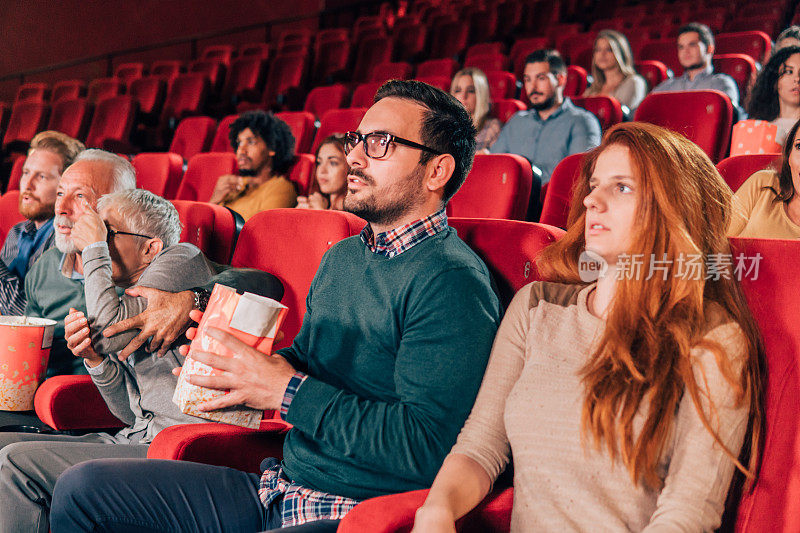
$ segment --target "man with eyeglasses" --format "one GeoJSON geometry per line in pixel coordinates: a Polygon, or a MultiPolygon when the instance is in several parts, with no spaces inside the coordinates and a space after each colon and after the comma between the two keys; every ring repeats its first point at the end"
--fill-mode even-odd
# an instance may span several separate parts
{"type": "Polygon", "coordinates": [[[253,531],[294,526],[300,531],[335,531],[338,521],[361,500],[376,496],[429,487],[474,403],[501,312],[486,267],[448,225],[444,207],[466,178],[474,156],[476,131],[466,110],[450,94],[417,81],[390,81],[382,86],[357,131],[347,133],[348,188],[343,207],[368,221],[360,235],[336,243],[324,257],[310,289],[302,328],[291,346],[267,357],[219,331],[215,336],[238,355],[232,359],[204,353],[195,357],[223,371],[220,377],[193,376],[190,382],[231,392],[204,405],[211,410],[241,403],[259,409],[275,409],[293,426],[284,442],[282,462],[267,459],[262,475],[206,465],[158,461],[91,461],[68,470],[58,481],[53,502],[53,531],[115,530],[131,523],[147,530],[188,531],[215,523],[230,531],[253,531]],[[123,493],[137,494],[137,501],[118,505],[123,493]]]}

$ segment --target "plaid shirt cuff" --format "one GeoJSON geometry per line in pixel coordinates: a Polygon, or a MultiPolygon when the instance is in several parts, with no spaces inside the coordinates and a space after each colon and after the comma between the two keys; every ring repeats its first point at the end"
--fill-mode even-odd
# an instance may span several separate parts
{"type": "Polygon", "coordinates": [[[308,376],[305,373],[297,371],[292,377],[289,382],[285,391],[280,410],[280,417],[285,421],[290,406],[299,388],[308,376]]]}

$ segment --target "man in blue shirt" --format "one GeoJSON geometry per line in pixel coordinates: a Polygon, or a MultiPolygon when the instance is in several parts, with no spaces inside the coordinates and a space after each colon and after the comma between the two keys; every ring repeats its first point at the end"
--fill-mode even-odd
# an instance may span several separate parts
{"type": "MultiPolygon", "coordinates": [[[[554,169],[560,161],[569,155],[586,151],[598,145],[601,140],[601,128],[598,120],[593,114],[574,105],[564,94],[567,76],[565,62],[556,50],[540,49],[527,56],[523,77],[524,91],[528,96],[530,108],[515,114],[504,127],[495,143],[491,148],[491,153],[513,153],[526,157],[540,172],[541,185],[547,184],[554,169]]],[[[527,219],[536,218],[538,214],[539,186],[534,182],[527,219]]]]}

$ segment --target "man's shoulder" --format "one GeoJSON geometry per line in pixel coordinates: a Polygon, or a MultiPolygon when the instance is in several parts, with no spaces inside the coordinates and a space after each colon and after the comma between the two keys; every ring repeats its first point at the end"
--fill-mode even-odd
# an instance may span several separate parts
{"type": "Polygon", "coordinates": [[[532,123],[532,119],[535,118],[533,110],[525,109],[527,110],[516,111],[512,116],[507,122],[503,128],[512,128],[522,126],[526,124],[532,123]]]}
{"type": "Polygon", "coordinates": [[[599,130],[599,121],[595,115],[587,110],[576,105],[570,101],[570,105],[564,108],[564,116],[570,120],[574,124],[580,125],[586,128],[590,128],[595,125],[599,130]]]}
{"type": "Polygon", "coordinates": [[[64,254],[57,247],[53,247],[43,253],[40,258],[36,261],[29,271],[26,277],[31,276],[38,276],[51,275],[55,272],[60,274],[60,265],[64,254]]]}

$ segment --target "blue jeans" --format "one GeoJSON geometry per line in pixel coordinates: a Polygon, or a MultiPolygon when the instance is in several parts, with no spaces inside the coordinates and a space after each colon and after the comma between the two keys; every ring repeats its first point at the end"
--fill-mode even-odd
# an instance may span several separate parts
{"type": "MultiPolygon", "coordinates": [[[[281,522],[280,501],[265,509],[258,496],[260,476],[229,468],[186,462],[147,459],[143,460],[99,460],[83,462],[65,471],[56,483],[51,510],[51,527],[53,533],[76,532],[201,532],[256,532],[280,528],[281,522]]],[[[334,532],[339,521],[325,520],[282,530],[302,532],[334,532]]]]}

